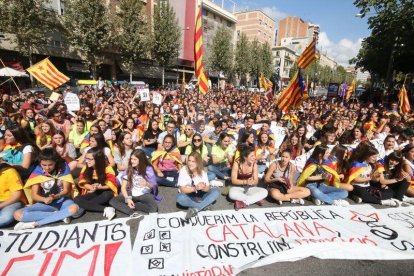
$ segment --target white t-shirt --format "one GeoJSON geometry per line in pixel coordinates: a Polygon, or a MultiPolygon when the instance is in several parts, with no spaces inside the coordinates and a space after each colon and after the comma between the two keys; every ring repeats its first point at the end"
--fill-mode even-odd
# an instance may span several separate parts
{"type": "MultiPolygon", "coordinates": [[[[179,173],[178,182],[178,187],[189,186],[197,185],[198,183],[203,182],[207,185],[209,185],[208,177],[206,172],[203,170],[201,176],[197,175],[198,176],[193,176],[193,178],[189,175],[187,170],[187,166],[183,166],[185,167],[182,167],[179,173]]],[[[180,188],[179,191],[180,193],[180,188]]]]}
{"type": "MultiPolygon", "coordinates": [[[[365,169],[360,175],[360,177],[365,178],[370,176],[372,172],[372,168],[369,164],[367,165],[366,165],[365,169]]],[[[368,187],[370,186],[370,182],[369,181],[367,182],[361,182],[363,183],[358,182],[354,182],[353,184],[361,187],[368,187]]]]}
{"type": "Polygon", "coordinates": [[[32,153],[33,151],[33,147],[30,145],[28,145],[24,147],[22,151],[23,155],[25,155],[27,153],[32,153]]]}
{"type": "MultiPolygon", "coordinates": [[[[138,172],[134,172],[133,176],[132,174],[131,192],[133,197],[137,197],[147,193],[151,193],[151,189],[147,187],[143,186],[141,186],[141,182],[142,180],[146,181],[145,180],[138,172]]],[[[122,178],[127,181],[128,181],[128,177],[126,173],[122,178]]]]}

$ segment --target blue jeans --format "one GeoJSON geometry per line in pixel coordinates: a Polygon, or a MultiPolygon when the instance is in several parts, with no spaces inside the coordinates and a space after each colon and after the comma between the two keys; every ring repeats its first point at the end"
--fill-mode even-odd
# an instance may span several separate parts
{"type": "Polygon", "coordinates": [[[176,187],[178,180],[178,172],[176,171],[162,171],[162,172],[164,175],[164,177],[162,177],[156,176],[156,180],[158,184],[158,185],[170,187],[176,187]],[[167,177],[169,178],[173,178],[173,180],[168,180],[167,177]]]}
{"type": "Polygon", "coordinates": [[[313,197],[322,201],[328,204],[332,204],[334,200],[343,199],[347,198],[348,194],[349,193],[345,190],[338,188],[330,186],[328,186],[322,183],[321,183],[318,188],[318,183],[310,183],[305,186],[311,191],[312,198],[313,197]]]}
{"type": "Polygon", "coordinates": [[[5,227],[9,225],[15,221],[13,216],[14,212],[23,207],[23,203],[19,201],[4,207],[1,209],[0,210],[0,228],[5,227]]]}
{"type": "Polygon", "coordinates": [[[33,205],[26,207],[22,209],[23,213],[21,220],[23,222],[36,222],[40,226],[48,224],[55,222],[61,221],[64,219],[73,215],[69,210],[70,206],[75,204],[71,199],[67,198],[61,198],[54,201],[48,205],[43,203],[38,202],[33,205]]]}
{"type": "Polygon", "coordinates": [[[178,193],[176,197],[176,200],[178,204],[184,207],[192,208],[196,208],[200,210],[201,210],[212,204],[213,202],[217,200],[221,193],[218,189],[214,188],[212,188],[207,192],[201,192],[188,194],[182,193],[178,193]],[[195,200],[197,197],[201,197],[200,203],[195,200]]]}
{"type": "Polygon", "coordinates": [[[229,177],[230,176],[231,168],[228,167],[224,165],[209,165],[207,175],[208,173],[208,180],[210,181],[216,178],[216,177],[220,179],[225,179],[225,177],[229,177]]]}
{"type": "Polygon", "coordinates": [[[150,160],[152,155],[152,154],[155,150],[155,148],[147,147],[143,147],[141,148],[144,152],[149,158],[150,160]]]}

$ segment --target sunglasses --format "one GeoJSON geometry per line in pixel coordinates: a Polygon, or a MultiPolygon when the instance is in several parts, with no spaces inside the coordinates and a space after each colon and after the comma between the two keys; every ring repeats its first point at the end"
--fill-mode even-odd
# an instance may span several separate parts
{"type": "Polygon", "coordinates": [[[193,139],[194,142],[201,142],[203,140],[199,139],[193,139]]]}
{"type": "Polygon", "coordinates": [[[194,129],[186,129],[186,131],[192,131],[194,129]]]}

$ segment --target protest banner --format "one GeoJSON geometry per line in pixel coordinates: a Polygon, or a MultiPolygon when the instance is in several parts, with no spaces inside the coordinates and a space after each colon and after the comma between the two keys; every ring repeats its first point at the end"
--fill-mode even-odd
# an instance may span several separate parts
{"type": "Polygon", "coordinates": [[[132,254],[131,275],[234,275],[245,269],[282,261],[293,261],[312,256],[320,258],[339,259],[360,259],[377,260],[414,259],[413,245],[414,238],[411,232],[404,230],[382,212],[368,205],[355,205],[348,208],[332,206],[315,206],[285,207],[261,209],[245,209],[237,212],[232,210],[210,211],[203,212],[189,220],[184,220],[185,212],[166,214],[152,214],[144,218],[140,223],[132,254]]]}
{"type": "Polygon", "coordinates": [[[162,103],[162,95],[160,93],[156,92],[154,92],[153,95],[153,103],[157,105],[161,105],[162,103]]]}
{"type": "Polygon", "coordinates": [[[271,124],[270,128],[272,132],[274,135],[275,140],[274,143],[276,148],[280,148],[281,145],[285,139],[286,134],[286,128],[278,126],[277,127],[277,123],[274,121],[272,121],[271,124]]]}
{"type": "Polygon", "coordinates": [[[129,255],[131,251],[130,230],[126,223],[127,219],[119,219],[111,221],[99,221],[70,225],[66,225],[18,231],[0,230],[0,275],[116,275],[120,271],[127,271],[130,264],[129,255]]]}
{"type": "Polygon", "coordinates": [[[71,111],[79,111],[80,109],[80,101],[77,95],[73,93],[69,92],[65,95],[64,102],[66,105],[68,110],[71,111]]]}

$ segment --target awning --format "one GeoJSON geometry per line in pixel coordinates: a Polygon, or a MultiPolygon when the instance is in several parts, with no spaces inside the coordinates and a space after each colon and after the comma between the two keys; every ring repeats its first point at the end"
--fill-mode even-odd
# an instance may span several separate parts
{"type": "MultiPolygon", "coordinates": [[[[132,75],[137,78],[140,79],[161,79],[162,77],[162,68],[158,66],[154,65],[143,64],[139,64],[134,67],[132,71],[132,75]]],[[[164,76],[165,80],[177,80],[177,74],[180,79],[181,79],[178,72],[176,70],[178,69],[171,69],[175,71],[176,72],[171,72],[169,68],[168,70],[165,70],[165,72],[164,76]]],[[[118,62],[119,66],[123,73],[125,75],[129,76],[130,73],[126,66],[120,62],[118,62]]]]}

